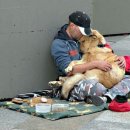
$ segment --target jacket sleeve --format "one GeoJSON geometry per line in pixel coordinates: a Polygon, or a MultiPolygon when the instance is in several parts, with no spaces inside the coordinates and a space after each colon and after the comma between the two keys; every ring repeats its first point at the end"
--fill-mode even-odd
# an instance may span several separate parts
{"type": "Polygon", "coordinates": [[[126,62],[126,66],[125,71],[130,73],[130,56],[124,56],[126,62]]]}
{"type": "Polygon", "coordinates": [[[52,44],[51,49],[51,54],[54,59],[56,65],[58,69],[59,70],[65,75],[66,75],[65,70],[65,69],[69,64],[71,61],[68,51],[69,51],[67,46],[65,42],[65,41],[59,39],[55,39],[52,44]]]}

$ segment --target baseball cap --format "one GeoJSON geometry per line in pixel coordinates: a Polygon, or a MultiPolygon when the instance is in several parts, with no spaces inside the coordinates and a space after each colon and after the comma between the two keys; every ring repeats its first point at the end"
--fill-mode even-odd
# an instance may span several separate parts
{"type": "Polygon", "coordinates": [[[90,23],[91,23],[90,17],[84,12],[80,11],[75,11],[77,12],[73,12],[73,13],[69,15],[69,18],[70,22],[71,22],[78,26],[79,28],[79,29],[83,35],[89,35],[87,36],[91,35],[92,32],[91,31],[90,23]]]}

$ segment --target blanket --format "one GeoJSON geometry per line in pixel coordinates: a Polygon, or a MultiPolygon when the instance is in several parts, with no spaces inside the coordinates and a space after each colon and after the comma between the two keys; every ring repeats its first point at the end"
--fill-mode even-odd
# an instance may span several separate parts
{"type": "Polygon", "coordinates": [[[57,119],[73,117],[78,116],[85,115],[97,112],[102,111],[107,109],[107,105],[96,106],[91,104],[87,104],[84,102],[71,102],[63,100],[54,99],[55,103],[62,104],[69,104],[69,107],[67,111],[59,112],[51,112],[53,111],[46,113],[38,113],[35,111],[35,107],[31,107],[26,103],[24,103],[20,105],[13,103],[10,101],[6,101],[0,102],[0,107],[8,108],[8,109],[17,111],[26,113],[36,116],[51,120],[57,120],[57,119]]]}

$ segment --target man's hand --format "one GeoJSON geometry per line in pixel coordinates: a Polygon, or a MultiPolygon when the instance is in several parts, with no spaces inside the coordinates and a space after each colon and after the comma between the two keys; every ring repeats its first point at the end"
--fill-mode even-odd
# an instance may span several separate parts
{"type": "Polygon", "coordinates": [[[103,61],[95,61],[96,68],[100,69],[101,70],[106,71],[106,72],[111,70],[112,68],[111,64],[107,63],[109,62],[103,61]]]}
{"type": "Polygon", "coordinates": [[[120,68],[125,69],[126,65],[125,58],[123,56],[119,56],[116,60],[116,61],[118,64],[120,68]]]}

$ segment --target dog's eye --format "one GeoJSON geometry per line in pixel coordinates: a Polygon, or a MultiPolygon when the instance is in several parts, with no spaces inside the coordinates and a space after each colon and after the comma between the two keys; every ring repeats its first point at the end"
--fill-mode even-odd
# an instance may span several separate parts
{"type": "Polygon", "coordinates": [[[89,37],[93,37],[92,33],[89,37]]]}

